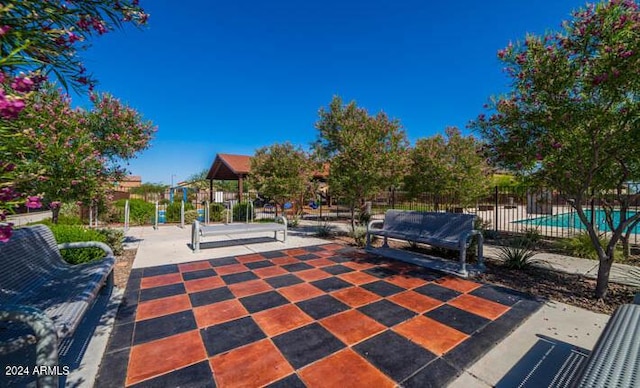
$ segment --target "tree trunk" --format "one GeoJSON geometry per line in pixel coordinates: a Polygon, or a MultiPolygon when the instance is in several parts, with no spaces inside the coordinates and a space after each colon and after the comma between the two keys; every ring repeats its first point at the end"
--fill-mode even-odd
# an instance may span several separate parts
{"type": "Polygon", "coordinates": [[[350,207],[351,215],[351,225],[352,233],[355,233],[355,204],[356,203],[352,202],[350,207]]]}
{"type": "Polygon", "coordinates": [[[631,253],[631,249],[629,241],[629,237],[628,235],[624,235],[620,237],[622,244],[623,248],[622,255],[623,253],[623,258],[627,259],[630,257],[631,253]]]}
{"type": "Polygon", "coordinates": [[[610,273],[613,262],[613,257],[609,256],[600,257],[599,264],[595,294],[596,299],[601,299],[605,297],[607,293],[610,273]]]}
{"type": "Polygon", "coordinates": [[[56,206],[51,209],[52,211],[52,222],[53,224],[57,224],[60,210],[60,206],[56,206]]]}

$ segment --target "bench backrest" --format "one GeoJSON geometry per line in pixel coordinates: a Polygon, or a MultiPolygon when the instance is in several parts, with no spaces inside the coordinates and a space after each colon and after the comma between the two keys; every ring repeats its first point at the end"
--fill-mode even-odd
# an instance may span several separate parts
{"type": "Polygon", "coordinates": [[[418,234],[422,237],[427,237],[450,241],[458,241],[466,234],[473,230],[473,223],[476,215],[455,213],[430,212],[408,211],[390,210],[386,212],[384,222],[384,229],[402,233],[414,234],[418,234]]]}
{"type": "Polygon", "coordinates": [[[26,291],[34,288],[53,277],[62,269],[68,266],[63,260],[52,232],[49,228],[43,225],[35,225],[14,230],[12,236],[8,242],[0,244],[0,304],[10,303],[26,291]]]}

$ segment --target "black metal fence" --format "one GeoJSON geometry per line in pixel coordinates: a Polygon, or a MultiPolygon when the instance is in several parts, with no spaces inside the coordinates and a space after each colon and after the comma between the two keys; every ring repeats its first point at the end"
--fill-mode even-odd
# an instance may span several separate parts
{"type": "MultiPolygon", "coordinates": [[[[406,193],[399,191],[389,191],[378,196],[372,202],[372,214],[380,216],[388,209],[395,209],[429,211],[443,211],[460,212],[476,214],[482,221],[486,229],[498,232],[523,233],[533,229],[542,236],[553,237],[571,237],[586,232],[586,228],[578,217],[577,213],[569,203],[569,198],[556,191],[545,189],[535,189],[494,187],[489,195],[472,204],[461,204],[454,196],[426,194],[411,199],[406,193]]],[[[588,220],[601,233],[610,232],[603,208],[604,201],[612,199],[602,196],[582,203],[588,220]]],[[[630,207],[626,216],[628,218],[640,210],[640,204],[635,196],[630,196],[630,207]]],[[[630,241],[637,244],[640,239],[640,226],[633,226],[630,241]]],[[[620,209],[614,206],[613,219],[616,226],[621,216],[620,209]]]]}

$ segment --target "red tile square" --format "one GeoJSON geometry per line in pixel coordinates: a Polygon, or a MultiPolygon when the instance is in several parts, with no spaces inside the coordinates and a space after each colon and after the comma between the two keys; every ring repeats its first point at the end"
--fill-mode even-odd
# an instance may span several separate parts
{"type": "Polygon", "coordinates": [[[308,282],[310,282],[327,278],[333,276],[326,272],[318,269],[311,269],[307,270],[301,271],[295,273],[296,276],[308,282]]]}
{"type": "Polygon", "coordinates": [[[404,336],[414,342],[426,348],[436,355],[440,356],[452,349],[466,339],[469,336],[461,332],[439,322],[423,316],[418,316],[414,318],[395,326],[392,330],[404,336]]]}
{"type": "Polygon", "coordinates": [[[365,262],[361,262],[351,261],[350,262],[346,262],[341,265],[351,268],[355,270],[364,270],[372,268],[376,266],[376,265],[369,263],[365,262]]]}
{"type": "Polygon", "coordinates": [[[362,288],[358,287],[350,287],[333,292],[331,295],[336,298],[350,306],[356,308],[373,302],[381,299],[382,298],[378,295],[362,288]]]}
{"type": "Polygon", "coordinates": [[[253,270],[253,273],[262,278],[267,278],[290,273],[284,269],[280,267],[274,266],[270,266],[272,267],[266,267],[253,270]]]}
{"type": "Polygon", "coordinates": [[[406,289],[410,289],[420,287],[428,283],[428,281],[422,279],[407,275],[395,275],[385,279],[386,281],[398,286],[402,287],[406,289]]]}
{"type": "Polygon", "coordinates": [[[466,293],[482,286],[480,284],[472,281],[461,279],[457,277],[451,276],[446,276],[435,281],[436,284],[464,293],[466,293]]]}
{"type": "Polygon", "coordinates": [[[240,302],[236,300],[228,300],[225,301],[199,307],[195,307],[193,311],[198,327],[202,328],[229,321],[248,315],[248,312],[240,302]]]}
{"type": "Polygon", "coordinates": [[[236,260],[243,264],[260,261],[262,261],[267,260],[260,254],[249,254],[251,255],[246,255],[238,257],[236,257],[236,260]]]}
{"type": "Polygon", "coordinates": [[[188,310],[192,307],[188,295],[183,294],[169,297],[140,302],[136,312],[136,321],[148,319],[162,316],[182,311],[188,310]]]}
{"type": "Polygon", "coordinates": [[[348,345],[352,345],[373,336],[378,333],[387,330],[385,326],[357,310],[348,310],[348,311],[328,317],[320,321],[321,324],[335,335],[341,340],[348,345]]]}
{"type": "Polygon", "coordinates": [[[301,378],[307,387],[373,387],[380,388],[396,386],[395,382],[381,372],[362,357],[350,349],[344,349],[306,367],[299,372],[301,378]]]}
{"type": "Polygon", "coordinates": [[[322,258],[325,258],[334,256],[337,254],[333,251],[320,251],[316,252],[313,252],[313,254],[322,258]]]}
{"type": "Polygon", "coordinates": [[[225,275],[243,272],[245,272],[249,270],[249,268],[248,268],[242,264],[232,264],[230,265],[216,267],[215,270],[220,276],[225,275]]]}
{"type": "Polygon", "coordinates": [[[333,265],[337,264],[336,263],[332,261],[325,258],[317,258],[319,259],[314,259],[306,261],[304,262],[315,267],[323,267],[333,265]]]}
{"type": "Polygon", "coordinates": [[[271,258],[271,262],[275,264],[280,265],[294,264],[300,262],[300,260],[292,257],[286,256],[284,257],[280,257],[272,259],[271,258]]]}
{"type": "Polygon", "coordinates": [[[509,307],[496,302],[490,301],[483,298],[472,295],[464,294],[448,302],[448,304],[461,309],[489,319],[494,320],[509,310],[509,307]]]}
{"type": "Polygon", "coordinates": [[[288,304],[282,306],[259,312],[253,314],[253,318],[256,322],[268,336],[274,336],[286,332],[313,322],[314,320],[293,304],[288,304]]]}
{"type": "Polygon", "coordinates": [[[162,275],[150,277],[145,277],[141,279],[140,289],[143,289],[162,286],[167,285],[174,284],[182,282],[182,277],[180,273],[172,273],[170,274],[162,275]]]}
{"type": "Polygon", "coordinates": [[[232,293],[238,298],[253,295],[271,290],[273,289],[268,283],[262,280],[258,279],[234,284],[228,286],[232,293]]]}
{"type": "Polygon", "coordinates": [[[397,304],[407,308],[415,312],[419,313],[423,313],[443,304],[443,302],[426,296],[421,294],[414,291],[408,291],[401,293],[388,297],[388,299],[397,304]]]}
{"type": "Polygon", "coordinates": [[[325,292],[307,283],[302,283],[278,289],[278,291],[290,301],[293,303],[313,298],[324,294],[325,292]]]}
{"type": "MultiPolygon", "coordinates": [[[[348,273],[339,274],[338,277],[351,283],[355,285],[360,285],[369,283],[381,280],[378,278],[362,272],[350,272],[348,273]]],[[[342,265],[349,264],[347,263],[342,265]]]]}
{"type": "Polygon", "coordinates": [[[206,359],[206,352],[198,329],[188,332],[179,334],[158,340],[134,346],[131,349],[127,371],[126,384],[128,386],[153,377],[173,371],[206,359]]]}
{"type": "Polygon", "coordinates": [[[275,346],[268,338],[254,343],[211,358],[210,363],[215,375],[217,386],[224,387],[255,387],[267,385],[280,379],[294,372],[294,370],[275,346]]]}
{"type": "Polygon", "coordinates": [[[323,245],[322,248],[324,248],[326,250],[332,251],[339,250],[343,248],[345,248],[345,246],[341,244],[336,244],[335,243],[331,244],[323,245]]]}
{"type": "Polygon", "coordinates": [[[308,252],[304,249],[300,248],[296,248],[292,249],[288,249],[283,252],[289,256],[294,256],[303,255],[307,253],[308,252]]]}
{"type": "Polygon", "coordinates": [[[208,290],[220,287],[226,285],[221,278],[216,276],[217,277],[210,277],[192,280],[184,282],[185,288],[188,293],[194,293],[200,291],[208,290]]]}
{"type": "Polygon", "coordinates": [[[187,263],[178,265],[180,272],[187,272],[205,269],[210,269],[212,268],[209,262],[207,261],[198,261],[200,262],[187,263]]]}

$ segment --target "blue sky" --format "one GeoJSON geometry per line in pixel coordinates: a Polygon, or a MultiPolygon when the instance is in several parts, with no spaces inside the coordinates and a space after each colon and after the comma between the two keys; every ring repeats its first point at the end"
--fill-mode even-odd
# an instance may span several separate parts
{"type": "MultiPolygon", "coordinates": [[[[184,2],[142,0],[142,4],[151,15],[148,25],[141,30],[129,27],[94,39],[91,48],[82,54],[86,66],[99,81],[97,90],[109,92],[136,109],[159,127],[151,147],[129,163],[129,170],[147,182],[177,182],[210,166],[216,153],[252,154],[259,147],[288,141],[306,148],[318,136],[314,126],[319,108],[328,105],[334,95],[340,95],[346,103],[353,100],[373,114],[382,110],[401,122],[411,142],[443,131],[446,126],[464,127],[483,110],[482,106],[490,96],[507,90],[508,84],[495,53],[511,41],[522,40],[527,33],[540,34],[550,30],[559,30],[561,21],[569,18],[571,11],[586,4],[581,1],[539,0],[535,1],[513,0],[438,2],[420,0],[396,1],[232,1],[189,0],[184,2]]],[[[74,97],[76,105],[85,105],[85,99],[74,97]]]]}

